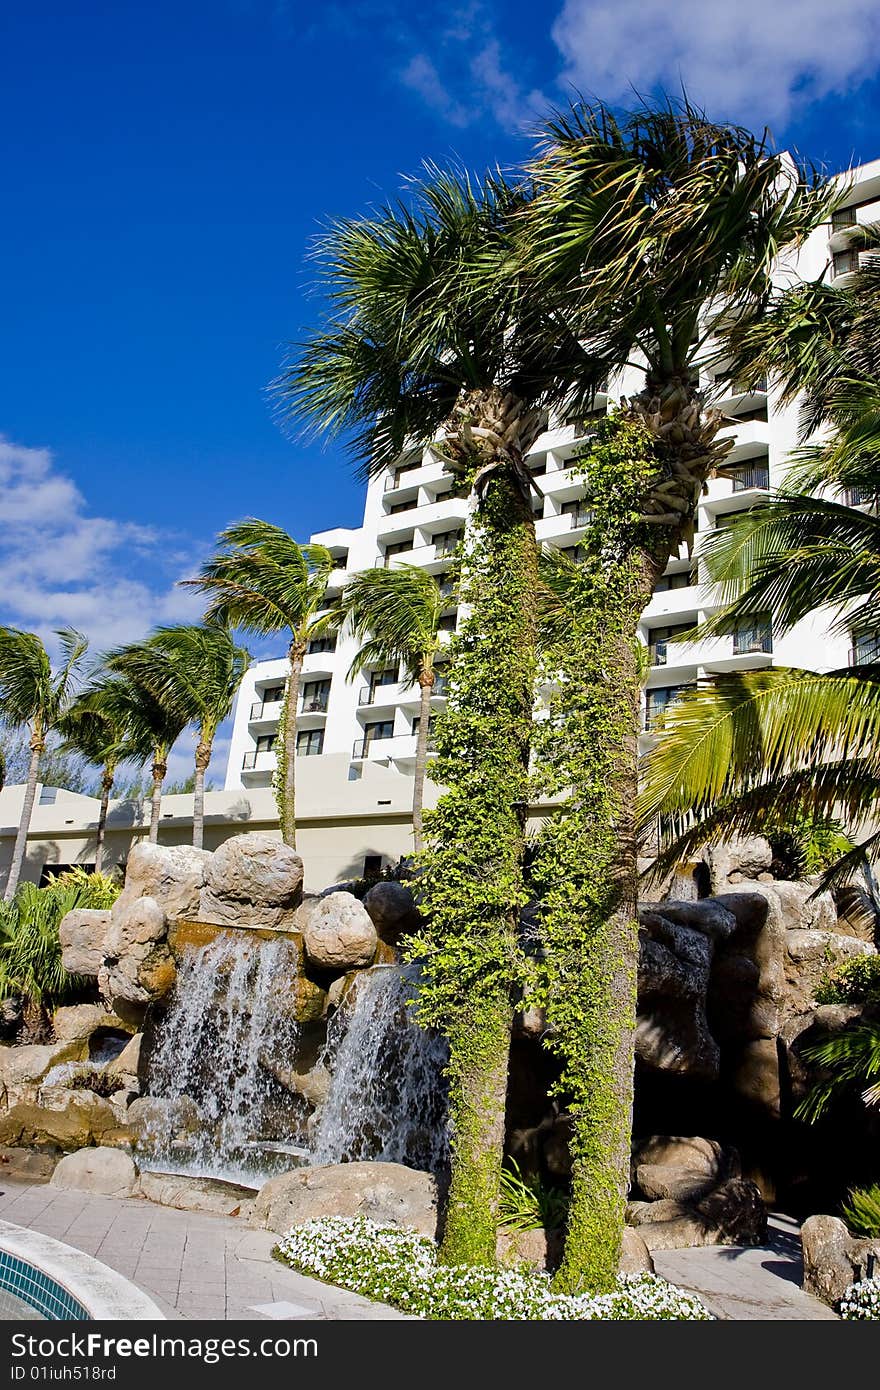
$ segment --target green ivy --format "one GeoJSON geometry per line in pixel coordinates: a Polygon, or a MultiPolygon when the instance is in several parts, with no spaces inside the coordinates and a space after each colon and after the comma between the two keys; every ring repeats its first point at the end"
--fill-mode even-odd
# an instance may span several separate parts
{"type": "Polygon", "coordinates": [[[633,808],[635,796],[640,671],[636,627],[654,581],[649,550],[659,542],[640,521],[642,497],[658,467],[651,436],[641,424],[620,413],[602,421],[595,446],[579,461],[591,512],[583,547],[587,556],[572,581],[563,633],[544,653],[544,681],[553,685],[545,717],[537,723],[535,741],[540,791],[562,803],[543,825],[532,870],[540,911],[540,953],[533,968],[530,994],[548,1015],[547,1045],[561,1062],[558,1091],[571,1118],[572,1193],[564,1256],[554,1284],[563,1292],[611,1290],[615,1285],[623,1227],[631,1132],[632,1075],[638,953],[633,808]]]}
{"type": "Polygon", "coordinates": [[[422,967],[418,1006],[421,1022],[442,1028],[450,1043],[449,1075],[453,1165],[441,1257],[446,1263],[494,1264],[509,1048],[515,998],[522,976],[517,924],[526,899],[523,874],[535,668],[537,554],[532,514],[515,481],[500,473],[489,482],[470,529],[461,566],[460,601],[467,615],[451,643],[448,711],[438,720],[432,778],[446,789],[434,810],[425,813],[425,849],[419,858],[421,907],[427,924],[408,949],[422,967]]]}

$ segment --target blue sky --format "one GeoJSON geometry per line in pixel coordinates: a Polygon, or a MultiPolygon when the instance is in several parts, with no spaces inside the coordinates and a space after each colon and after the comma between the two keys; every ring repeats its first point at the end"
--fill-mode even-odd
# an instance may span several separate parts
{"type": "Polygon", "coordinates": [[[834,168],[880,155],[880,12],[873,0],[796,0],[744,0],[725,6],[705,0],[477,0],[462,5],[388,0],[301,4],[296,0],[6,1],[0,26],[0,127],[3,133],[4,209],[0,229],[0,618],[45,632],[65,621],[82,627],[99,647],[196,612],[197,600],[173,584],[195,568],[220,526],[248,512],[277,520],[301,538],[324,525],[358,523],[362,496],[343,451],[289,440],[275,422],[265,389],[281,362],[283,344],[309,330],[321,307],[309,289],[308,246],[323,221],[395,195],[423,159],[511,163],[527,152],[539,115],[575,86],[615,102],[682,80],[713,116],[771,125],[777,139],[834,168]]]}

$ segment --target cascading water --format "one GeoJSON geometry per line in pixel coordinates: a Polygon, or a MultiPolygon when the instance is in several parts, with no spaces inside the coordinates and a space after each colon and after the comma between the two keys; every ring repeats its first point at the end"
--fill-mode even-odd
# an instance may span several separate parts
{"type": "Polygon", "coordinates": [[[442,1073],[448,1057],[446,1042],[437,1034],[418,1026],[411,1015],[411,1002],[419,979],[416,967],[377,966],[364,974],[357,983],[353,1008],[339,1010],[330,1027],[324,1061],[333,1079],[311,1143],[313,1164],[363,1160],[398,1162],[437,1173],[448,1163],[446,1085],[442,1073]]]}
{"type": "Polygon", "coordinates": [[[284,936],[267,942],[246,931],[223,932],[205,947],[188,949],[180,963],[174,998],[160,1030],[149,1068],[148,1093],[160,1101],[142,1144],[142,1154],[151,1166],[247,1182],[265,1176],[264,1152],[267,1140],[282,1140],[292,1147],[303,1139],[305,1116],[299,1099],[280,1089],[260,1058],[293,1059],[299,1031],[289,1012],[278,1006],[298,970],[296,945],[284,936]],[[184,1096],[195,1102],[201,1121],[198,1131],[183,1141],[174,1138],[173,1107],[184,1096]]]}

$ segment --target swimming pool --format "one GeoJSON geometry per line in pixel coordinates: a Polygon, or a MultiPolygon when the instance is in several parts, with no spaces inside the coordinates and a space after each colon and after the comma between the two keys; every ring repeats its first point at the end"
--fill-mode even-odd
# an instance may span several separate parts
{"type": "Polygon", "coordinates": [[[149,1296],[116,1271],[82,1251],[41,1233],[0,1220],[0,1320],[34,1319],[71,1321],[94,1320],[164,1320],[165,1315],[149,1296]]]}
{"type": "Polygon", "coordinates": [[[0,1248],[0,1319],[7,1320],[38,1317],[47,1320],[88,1320],[90,1315],[85,1306],[66,1288],[50,1275],[20,1256],[0,1248]]]}

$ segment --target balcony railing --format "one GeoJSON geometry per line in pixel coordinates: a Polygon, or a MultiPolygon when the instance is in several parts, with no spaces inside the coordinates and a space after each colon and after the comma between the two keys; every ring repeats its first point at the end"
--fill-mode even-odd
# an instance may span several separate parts
{"type": "Polygon", "coordinates": [[[727,395],[765,394],[767,390],[767,380],[763,377],[752,380],[742,376],[738,377],[722,374],[717,374],[714,379],[715,385],[724,387],[727,395]]]}
{"type": "Polygon", "coordinates": [[[360,688],[358,698],[358,705],[363,706],[372,704],[381,699],[385,693],[390,692],[395,686],[397,682],[388,682],[370,686],[360,688]]]}
{"type": "Polygon", "coordinates": [[[849,666],[855,666],[873,665],[880,663],[880,635],[859,640],[849,653],[849,666]]]}
{"type": "Polygon", "coordinates": [[[834,277],[845,274],[858,272],[860,268],[860,258],[858,250],[846,250],[834,254],[832,258],[832,273],[834,277]]]}
{"type": "Polygon", "coordinates": [[[576,529],[588,526],[592,518],[592,513],[590,509],[585,508],[581,508],[567,514],[570,516],[570,529],[576,529]]]}
{"type": "Polygon", "coordinates": [[[754,653],[773,653],[772,631],[768,628],[763,626],[753,629],[742,630],[735,633],[733,639],[733,655],[740,655],[754,653]]]}
{"type": "Polygon", "coordinates": [[[857,507],[867,505],[876,505],[877,499],[877,492],[869,486],[855,486],[844,489],[845,504],[850,507],[857,507]]]}
{"type": "Polygon", "coordinates": [[[848,227],[857,225],[857,218],[855,206],[834,211],[831,216],[831,226],[833,231],[837,231],[842,230],[848,227]]]}
{"type": "Polygon", "coordinates": [[[242,764],[242,769],[245,770],[253,769],[256,764],[257,753],[254,751],[244,753],[242,764]]]}
{"type": "Polygon", "coordinates": [[[650,662],[651,666],[665,666],[667,663],[667,644],[665,640],[661,640],[650,644],[648,649],[650,662]]]}
{"type": "Polygon", "coordinates": [[[740,492],[751,489],[768,489],[770,485],[769,468],[766,464],[740,467],[726,471],[725,476],[732,480],[734,494],[740,492]]]}
{"type": "Polygon", "coordinates": [[[322,695],[303,699],[300,704],[300,713],[326,713],[328,708],[329,694],[326,693],[322,695]]]}
{"type": "Polygon", "coordinates": [[[440,558],[452,555],[455,551],[461,539],[460,534],[454,534],[448,539],[444,536],[438,537],[435,543],[435,558],[440,558]]]}

